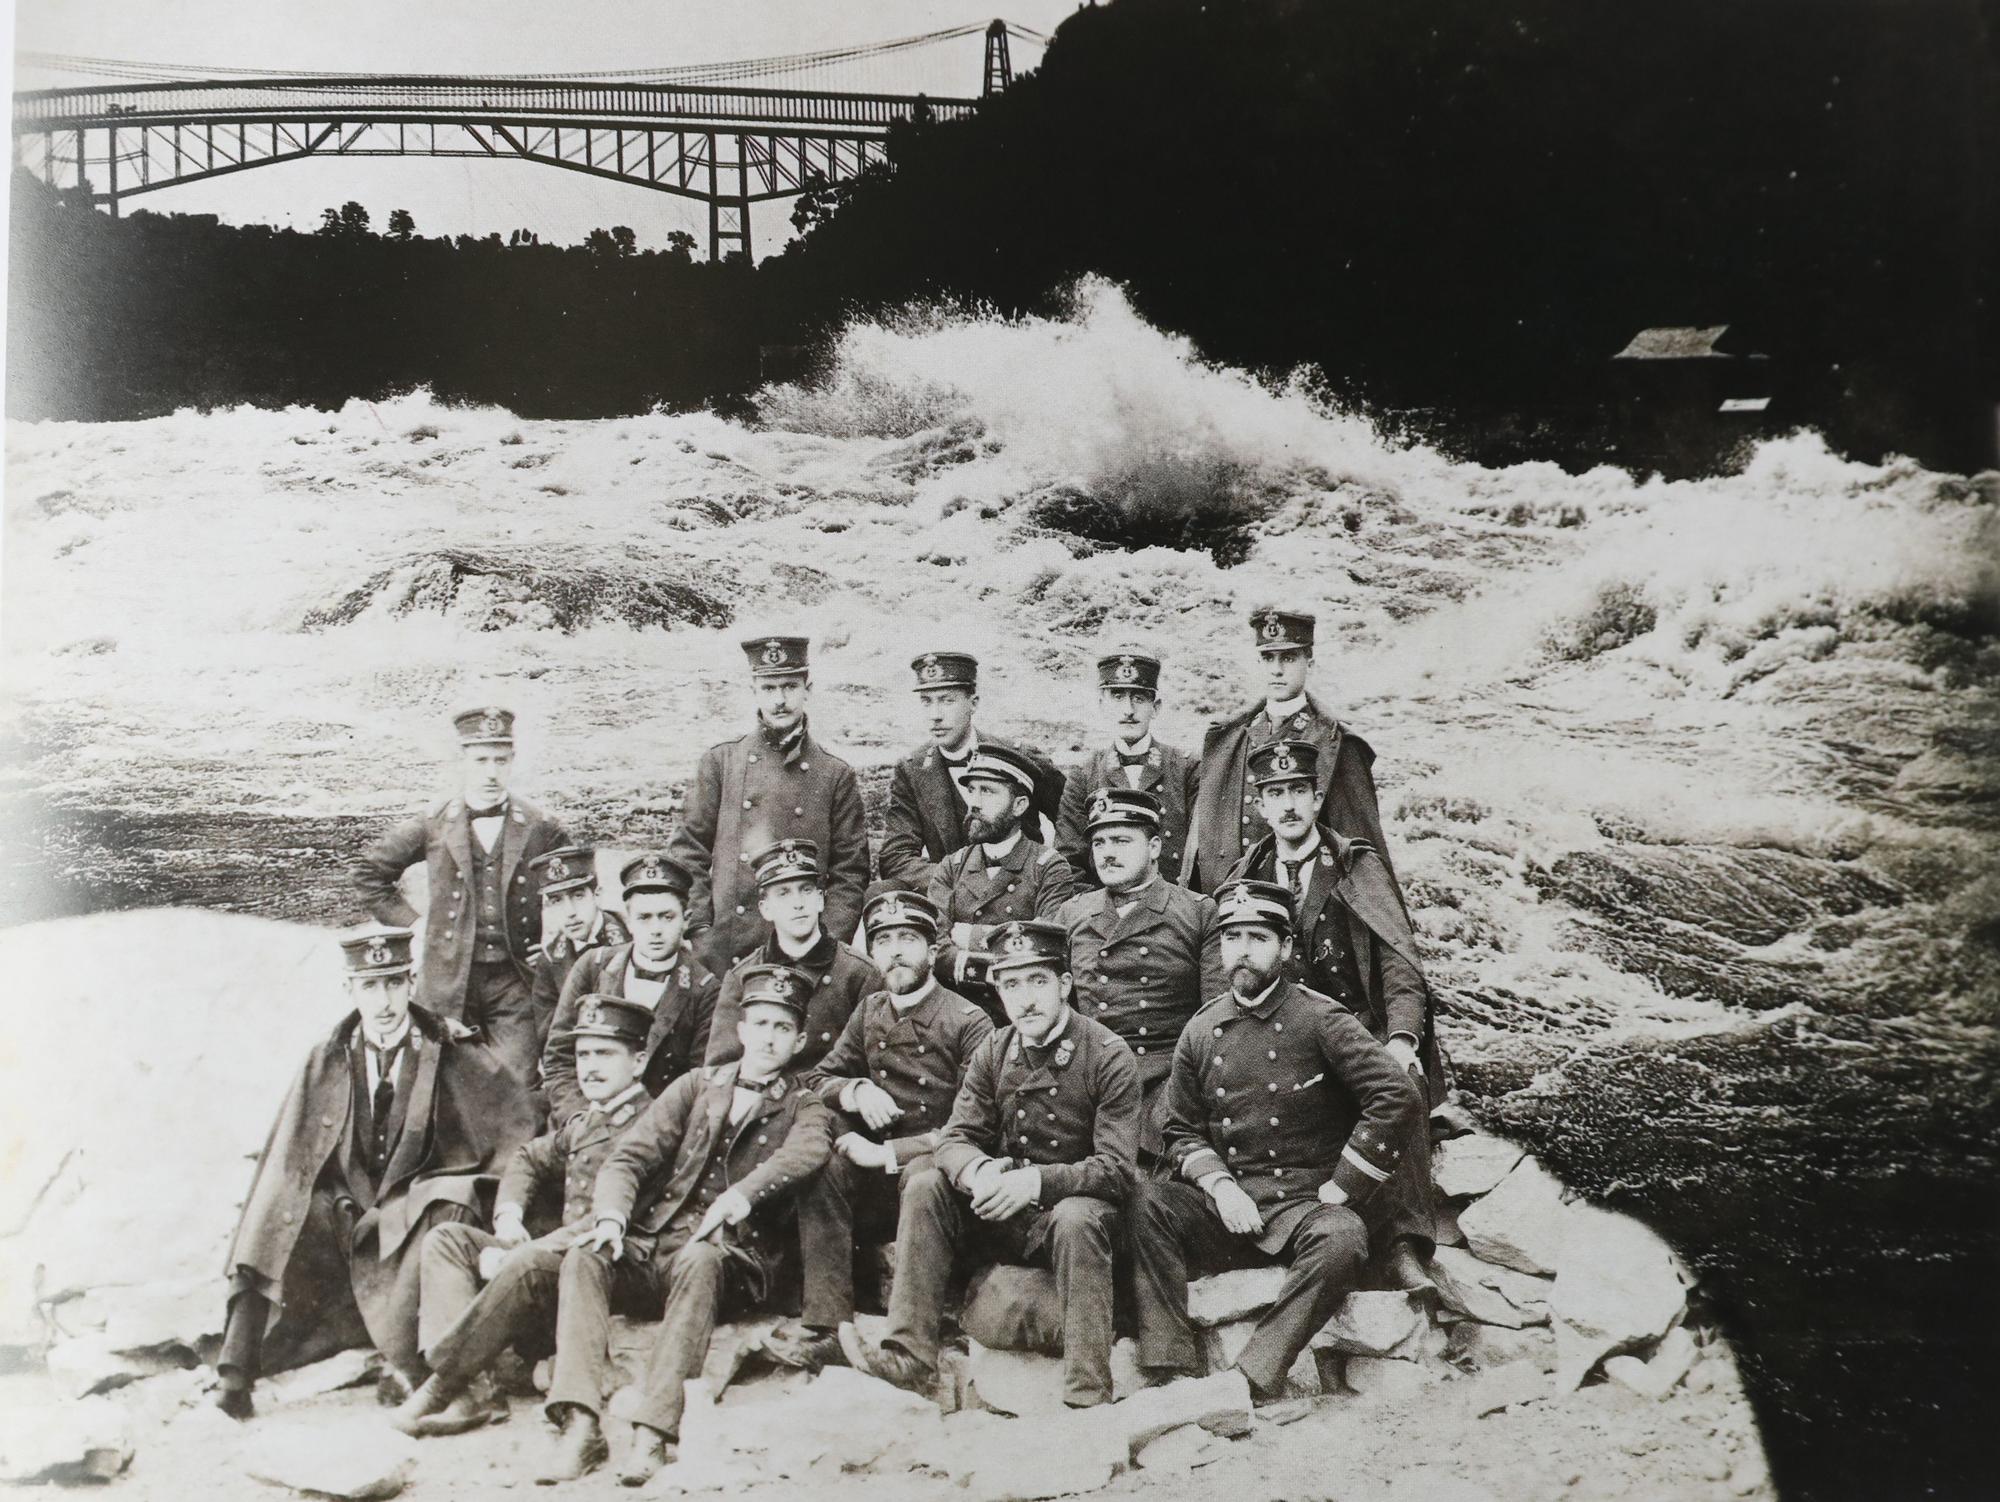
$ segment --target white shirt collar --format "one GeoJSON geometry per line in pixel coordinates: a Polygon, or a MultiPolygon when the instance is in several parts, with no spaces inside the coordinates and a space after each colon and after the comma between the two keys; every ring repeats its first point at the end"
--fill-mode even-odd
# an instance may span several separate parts
{"type": "Polygon", "coordinates": [[[1282,983],[1283,979],[1282,975],[1273,980],[1256,998],[1245,999],[1232,993],[1239,1010],[1253,1014],[1259,1014],[1282,983]]]}
{"type": "Polygon", "coordinates": [[[785,955],[787,960],[795,962],[810,954],[819,945],[824,934],[824,928],[816,928],[812,937],[796,954],[793,953],[785,937],[774,928],[771,934],[781,954],[785,955]]]}
{"type": "Polygon", "coordinates": [[[1061,1016],[1055,1027],[1039,1042],[1030,1044],[1023,1035],[1022,1040],[1024,1045],[1038,1049],[1045,1049],[1053,1045],[1061,1038],[1067,1027],[1074,1012],[1074,1006],[1066,1003],[1061,1016]]]}
{"type": "Polygon", "coordinates": [[[1142,900],[1146,893],[1161,879],[1156,867],[1154,874],[1141,884],[1122,893],[1112,894],[1107,887],[1106,891],[1107,899],[1121,915],[1131,906],[1142,900]]]}
{"type": "Polygon", "coordinates": [[[1012,852],[1023,836],[1023,830],[1018,826],[1006,840],[995,843],[985,843],[982,848],[989,861],[1002,861],[1012,852]]]}
{"type": "Polygon", "coordinates": [[[398,1032],[388,1040],[378,1043],[366,1033],[365,1029],[358,1029],[358,1035],[367,1046],[385,1053],[397,1047],[410,1038],[412,1033],[411,1018],[406,1014],[398,1032]]]}
{"type": "Polygon", "coordinates": [[[936,976],[933,972],[916,991],[905,995],[899,995],[893,992],[888,993],[893,1007],[899,1014],[911,1010],[928,998],[937,988],[936,976]]]}
{"type": "Polygon", "coordinates": [[[1274,722],[1305,711],[1309,705],[1308,695],[1303,692],[1285,701],[1267,701],[1265,705],[1265,715],[1274,722]]]}
{"type": "Polygon", "coordinates": [[[978,751],[980,741],[976,726],[969,727],[962,745],[955,748],[937,747],[940,755],[955,763],[963,763],[978,751]]]}
{"type": "Polygon", "coordinates": [[[1115,753],[1125,756],[1136,757],[1149,755],[1152,747],[1153,739],[1149,729],[1137,742],[1127,743],[1115,735],[1112,739],[1112,746],[1115,753]]]}
{"type": "Polygon", "coordinates": [[[1316,825],[1310,828],[1307,840],[1297,851],[1286,851],[1281,838],[1276,838],[1274,846],[1275,857],[1282,861],[1288,861],[1296,864],[1313,858],[1318,852],[1322,843],[1318,829],[1316,825]]]}
{"type": "Polygon", "coordinates": [[[626,1089],[605,1101],[593,1103],[590,1109],[604,1115],[610,1115],[627,1102],[646,1092],[643,1081],[635,1079],[626,1089]]]}

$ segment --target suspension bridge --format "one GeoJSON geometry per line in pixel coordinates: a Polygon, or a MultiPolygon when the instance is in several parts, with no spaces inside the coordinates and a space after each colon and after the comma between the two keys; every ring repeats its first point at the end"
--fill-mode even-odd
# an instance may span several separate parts
{"type": "Polygon", "coordinates": [[[65,54],[23,53],[22,68],[91,78],[88,84],[16,92],[12,128],[14,162],[52,187],[118,214],[124,200],[158,190],[285,163],[337,157],[433,157],[524,161],[702,201],[707,205],[710,259],[752,258],[751,205],[841,183],[888,164],[887,141],[896,126],[965,118],[1014,80],[1013,42],[1038,49],[1049,40],[1038,32],[998,19],[889,41],[779,56],[609,72],[515,75],[343,74],[159,64],[65,54]],[[872,77],[984,34],[978,93],[949,95],[824,87],[859,72],[872,77]]]}

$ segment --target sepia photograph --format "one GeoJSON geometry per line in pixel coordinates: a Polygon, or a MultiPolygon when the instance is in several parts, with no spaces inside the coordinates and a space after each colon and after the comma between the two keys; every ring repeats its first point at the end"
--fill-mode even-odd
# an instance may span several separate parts
{"type": "Polygon", "coordinates": [[[0,643],[0,1484],[118,1502],[667,1497],[786,1502],[1951,1502],[1994,1496],[2000,1256],[2000,0],[1007,0],[1000,13],[958,0],[12,1],[12,152],[5,204],[0,643]]]}

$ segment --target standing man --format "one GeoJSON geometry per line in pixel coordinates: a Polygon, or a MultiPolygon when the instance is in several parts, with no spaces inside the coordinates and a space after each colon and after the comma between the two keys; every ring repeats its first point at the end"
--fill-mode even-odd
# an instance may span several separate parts
{"type": "Polygon", "coordinates": [[[592,1234],[566,1254],[559,1277],[558,1354],[547,1409],[559,1428],[555,1460],[538,1479],[559,1482],[582,1474],[606,1456],[599,1420],[609,1373],[608,1322],[613,1302],[661,1316],[620,1480],[641,1486],[670,1458],[684,1404],[684,1383],[701,1372],[722,1300],[756,1303],[769,1296],[780,1261],[796,1235],[789,1213],[794,1198],[829,1158],[832,1117],[817,1097],[799,1083],[794,1066],[811,988],[808,978],[781,965],[752,965],[743,972],[736,1063],[702,1069],[675,1082],[622,1137],[596,1177],[592,1234]]]}
{"type": "Polygon", "coordinates": [[[589,996],[578,1011],[568,1040],[575,1054],[577,1082],[589,1108],[516,1150],[500,1180],[490,1233],[464,1221],[436,1225],[424,1239],[421,1254],[420,1342],[432,1374],[391,1417],[392,1427],[417,1437],[463,1432],[506,1414],[505,1401],[479,1380],[507,1346],[520,1339],[553,1341],[557,1279],[565,1251],[592,1228],[590,1198],[596,1174],[618,1136],[651,1101],[638,1074],[653,1016],[646,1006],[609,996],[589,996]],[[538,1201],[560,1204],[560,1221],[545,1234],[531,1240],[528,1221],[538,1201]]]}
{"type": "Polygon", "coordinates": [[[1319,806],[1316,775],[1317,748],[1310,742],[1281,741],[1252,751],[1249,765],[1262,816],[1273,832],[1254,845],[1230,878],[1280,883],[1291,892],[1296,916],[1294,938],[1283,967],[1286,978],[1342,1004],[1418,1080],[1426,1110],[1402,1144],[1396,1177],[1384,1191],[1377,1250],[1385,1250],[1384,1275],[1393,1286],[1410,1289],[1432,1286],[1424,1264],[1433,1249],[1434,1224],[1427,1111],[1444,1099],[1449,1080],[1433,1023],[1431,996],[1420,967],[1413,932],[1393,878],[1374,849],[1314,822],[1319,806]]]}
{"type": "Polygon", "coordinates": [[[768,938],[723,979],[705,1054],[708,1065],[729,1063],[738,1057],[741,1009],[746,977],[758,966],[780,965],[798,971],[810,981],[802,1035],[793,1065],[802,1074],[817,1065],[839,1037],[863,996],[884,986],[883,977],[867,959],[837,939],[823,925],[826,897],[818,847],[810,840],[787,839],[752,854],[758,890],[758,913],[768,925],[768,938]]]}
{"type": "Polygon", "coordinates": [[[559,1124],[587,1109],[588,1100],[578,1088],[574,1050],[569,1039],[584,998],[605,994],[644,1005],[651,1014],[640,1078],[650,1096],[658,1097],[676,1077],[699,1066],[704,1055],[720,985],[683,936],[692,874],[670,857],[648,851],[629,860],[620,870],[622,898],[634,937],[628,944],[588,951],[578,962],[566,980],[540,1066],[551,1122],[559,1124]]]}
{"type": "Polygon", "coordinates": [[[945,1296],[958,1258],[1051,1265],[1063,1314],[1064,1400],[1074,1408],[1110,1402],[1114,1253],[1136,1162],[1140,1092],[1132,1053],[1112,1032],[1073,1010],[1067,936],[1057,925],[1018,921],[994,930],[987,939],[988,964],[1010,1020],[975,1050],[931,1168],[915,1178],[902,1196],[888,1330],[880,1345],[863,1338],[851,1322],[839,1330],[843,1350],[857,1368],[912,1391],[927,1393],[935,1381],[945,1296]]]}
{"type": "Polygon", "coordinates": [[[1159,800],[1161,853],[1157,864],[1170,880],[1178,880],[1183,869],[1189,823],[1197,789],[1198,762],[1185,752],[1153,739],[1152,725],[1159,706],[1158,687],[1161,669],[1159,658],[1136,650],[1123,650],[1098,659],[1099,700],[1110,730],[1109,745],[1095,751],[1069,775],[1064,787],[1055,844],[1075,872],[1080,888],[1102,884],[1092,866],[1086,814],[1090,795],[1105,787],[1131,788],[1150,792],[1159,800]]]}
{"type": "Polygon", "coordinates": [[[531,992],[530,958],[541,935],[540,902],[530,889],[526,866],[541,854],[569,843],[558,822],[509,790],[514,760],[514,714],[501,707],[468,710],[453,719],[460,746],[461,792],[391,830],[356,860],[351,875],[365,907],[387,926],[411,926],[420,916],[398,887],[403,872],[421,860],[426,866],[428,886],[418,997],[431,1014],[479,1029],[486,1043],[522,1084],[532,1086],[539,1051],[531,992]]]}
{"type": "Polygon", "coordinates": [[[788,1361],[811,1368],[843,1361],[836,1331],[855,1314],[854,1255],[858,1241],[873,1244],[895,1235],[902,1189],[928,1168],[971,1054],[994,1030],[984,1010],[938,983],[932,971],[941,916],[925,896],[895,888],[875,893],[862,915],[872,958],[887,984],[865,998],[807,1082],[839,1116],[833,1157],[805,1191],[798,1207],[804,1286],[801,1322],[773,1331],[772,1344],[788,1361]]]}
{"type": "Polygon", "coordinates": [[[1078,1008],[1122,1039],[1134,1052],[1142,1098],[1140,1154],[1149,1167],[1163,1151],[1165,1088],[1177,1039],[1197,1010],[1226,991],[1214,903],[1209,898],[1169,882],[1158,870],[1163,847],[1161,802],[1153,793],[1134,788],[1104,787],[1088,800],[1085,823],[1092,857],[1105,886],[1070,897],[1053,917],[1069,934],[1078,1008]]]}
{"type": "Polygon", "coordinates": [[[1200,1371],[1200,1348],[1186,1313],[1189,1275],[1282,1262],[1290,1268],[1274,1305],[1264,1314],[1235,1362],[1259,1402],[1278,1397],[1293,1362],[1356,1284],[1378,1225],[1380,1189],[1395,1173],[1401,1144],[1422,1114],[1416,1088],[1395,1061],[1346,1010],[1284,978],[1283,965],[1293,932],[1290,893],[1281,885],[1239,881],[1217,893],[1231,990],[1198,1013],[1177,1044],[1170,1086],[1167,1149],[1175,1178],[1137,1186],[1131,1216],[1140,1365],[1161,1378],[1200,1371]]]}
{"type": "Polygon", "coordinates": [[[1265,608],[1250,616],[1262,677],[1260,706],[1210,727],[1204,741],[1193,817],[1182,873],[1184,884],[1205,892],[1220,885],[1251,845],[1268,833],[1246,771],[1249,751],[1279,739],[1311,741],[1318,749],[1319,822],[1351,838],[1363,839],[1388,862],[1372,772],[1375,751],[1307,690],[1317,618],[1310,614],[1265,608]]]}
{"type": "Polygon", "coordinates": [[[807,637],[767,636],[744,641],[756,698],[756,726],[750,733],[710,748],[701,759],[668,851],[695,876],[689,907],[689,931],[709,968],[722,975],[765,937],[758,917],[753,852],[784,839],[811,841],[818,849],[825,881],[827,929],[842,940],[854,937],[871,871],[863,801],[853,769],[812,737],[807,720],[811,686],[807,637]]]}
{"type": "Polygon", "coordinates": [[[238,1420],[253,1416],[252,1387],[263,1368],[296,1365],[365,1339],[379,1349],[397,1377],[413,1386],[425,1376],[418,1348],[419,1250],[427,1230],[443,1221],[475,1219],[491,1174],[533,1131],[527,1091],[483,1049],[459,1043],[442,1021],[412,1003],[412,932],[402,929],[366,933],[341,940],[353,1009],[308,1056],[285,1098],[259,1160],[226,1261],[229,1299],[218,1369],[217,1407],[238,1420]]]}
{"type": "Polygon", "coordinates": [[[543,940],[534,953],[531,995],[536,1025],[538,1053],[545,1046],[565,979],[582,954],[591,949],[628,944],[632,937],[617,913],[601,907],[593,848],[568,846],[542,854],[528,864],[540,888],[543,940]]]}
{"type": "Polygon", "coordinates": [[[1032,814],[1037,768],[1026,752],[989,742],[971,753],[959,784],[966,808],[965,827],[968,842],[935,864],[927,896],[942,916],[938,964],[951,981],[997,1016],[997,998],[986,980],[980,946],[990,928],[1019,919],[1050,918],[1075,891],[1075,878],[1064,858],[1023,831],[1032,814]]]}
{"type": "Polygon", "coordinates": [[[973,755],[983,747],[1004,746],[1026,756],[1036,771],[1029,830],[1040,836],[1044,817],[1053,825],[1060,808],[1065,777],[1040,753],[981,735],[972,720],[978,703],[978,661],[968,654],[931,652],[912,660],[916,693],[927,719],[931,743],[897,763],[893,775],[880,858],[881,876],[914,889],[927,888],[934,866],[971,839],[965,827],[967,805],[962,786],[973,755]]]}

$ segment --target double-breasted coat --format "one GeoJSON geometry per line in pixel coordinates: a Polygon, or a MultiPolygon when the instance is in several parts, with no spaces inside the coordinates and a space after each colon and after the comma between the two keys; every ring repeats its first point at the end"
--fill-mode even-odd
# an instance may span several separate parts
{"type": "Polygon", "coordinates": [[[516,1150],[502,1172],[495,1195],[495,1221],[508,1206],[518,1211],[543,1246],[562,1249],[592,1229],[595,1177],[619,1136],[652,1101],[642,1086],[616,1101],[604,1103],[609,1109],[586,1107],[516,1150]],[[531,1213],[540,1205],[555,1215],[553,1224],[537,1224],[531,1213]]]}
{"type": "Polygon", "coordinates": [[[533,951],[531,997],[536,1022],[538,1050],[546,1045],[556,1007],[569,974],[582,955],[592,950],[629,944],[632,937],[620,915],[611,909],[601,909],[589,933],[579,942],[561,932],[545,938],[533,951]]]}
{"type": "Polygon", "coordinates": [[[833,1048],[817,1063],[806,1082],[832,1110],[840,1110],[842,1093],[857,1080],[870,1080],[884,1090],[904,1112],[882,1138],[895,1154],[899,1169],[934,1152],[939,1134],[948,1121],[970,1054],[993,1032],[993,1024],[982,1008],[941,984],[934,982],[928,994],[906,1010],[899,1010],[890,991],[878,989],[862,999],[833,1048]]]}
{"type": "MultiPolygon", "coordinates": [[[[884,836],[877,859],[881,877],[919,890],[927,885],[937,862],[968,843],[965,828],[966,806],[946,761],[932,743],[897,762],[892,775],[884,836]]],[[[1025,831],[1031,839],[1052,830],[1060,811],[1066,777],[1039,751],[981,732],[979,743],[1015,750],[1027,756],[1036,767],[1037,785],[1025,831]]]]}
{"type": "Polygon", "coordinates": [[[871,872],[862,793],[852,768],[814,739],[809,728],[788,751],[775,748],[759,729],[705,751],[689,787],[682,817],[669,842],[669,852],[695,875],[687,906],[690,929],[709,931],[698,942],[705,961],[719,974],[758,945],[766,929],[758,908],[758,886],[750,855],[787,837],[812,840],[818,845],[826,889],[825,928],[838,937],[854,934],[871,872]]]}
{"type": "MultiPolygon", "coordinates": [[[[418,983],[418,1000],[440,1017],[462,1018],[473,964],[478,915],[472,851],[474,837],[465,803],[455,796],[394,827],[357,857],[350,874],[364,907],[385,925],[410,926],[420,916],[397,886],[403,872],[421,860],[427,868],[428,892],[418,983]]],[[[531,981],[530,962],[541,937],[540,894],[528,871],[528,863],[542,853],[572,843],[559,822],[524,798],[510,796],[495,851],[507,947],[525,989],[531,981]]]]}
{"type": "Polygon", "coordinates": [[[1060,854],[1022,834],[1000,862],[989,863],[983,845],[965,846],[946,855],[935,867],[926,894],[943,916],[936,961],[937,971],[963,987],[984,1006],[993,1004],[992,993],[985,983],[983,962],[952,938],[951,929],[960,923],[973,926],[975,948],[985,929],[1016,920],[1050,919],[1076,889],[1074,875],[1060,854]]]}
{"type": "Polygon", "coordinates": [[[1170,880],[1179,880],[1184,867],[1188,832],[1197,788],[1199,763],[1191,754],[1153,740],[1136,784],[1128,780],[1115,748],[1099,748],[1067,775],[1057,822],[1056,847],[1073,868],[1080,889],[1101,885],[1095,871],[1086,824],[1089,798],[1104,787],[1136,787],[1160,798],[1162,812],[1160,870],[1170,880]]]}
{"type": "Polygon", "coordinates": [[[742,1016],[743,971],[753,963],[787,964],[810,976],[815,984],[808,1000],[802,1045],[792,1061],[791,1070],[802,1075],[812,1069],[831,1049],[864,996],[887,985],[884,976],[868,959],[823,931],[819,942],[804,956],[795,960],[785,956],[775,937],[739,961],[722,981],[706,1046],[705,1063],[712,1065],[729,1063],[741,1058],[742,1046],[736,1030],[742,1016]]]}
{"type": "MultiPolygon", "coordinates": [[[[665,988],[652,1006],[654,1016],[646,1042],[646,1059],[640,1078],[650,1095],[659,1096],[673,1080],[702,1063],[721,982],[685,942],[671,964],[665,988]]],[[[626,981],[632,966],[633,945],[628,942],[617,947],[588,951],[573,968],[563,990],[542,1055],[541,1075],[551,1121],[561,1122],[589,1106],[576,1083],[574,1040],[569,1036],[584,997],[594,994],[624,997],[626,981]]]]}
{"type": "Polygon", "coordinates": [[[1270,832],[1257,807],[1256,790],[1246,779],[1249,750],[1273,739],[1306,740],[1318,747],[1319,822],[1347,836],[1364,840],[1380,854],[1386,850],[1372,770],[1375,752],[1359,734],[1342,723],[1309,694],[1306,708],[1274,725],[1261,705],[1211,727],[1204,738],[1193,814],[1181,873],[1184,884],[1205,892],[1216,890],[1254,842],[1270,832]]]}

